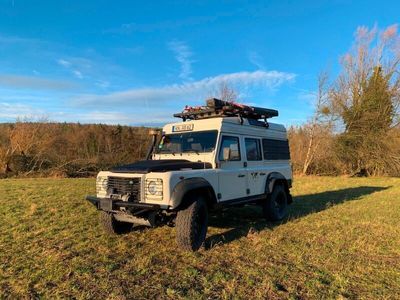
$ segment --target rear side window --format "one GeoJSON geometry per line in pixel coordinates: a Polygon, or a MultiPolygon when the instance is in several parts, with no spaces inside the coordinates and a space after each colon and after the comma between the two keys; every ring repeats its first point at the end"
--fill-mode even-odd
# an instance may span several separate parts
{"type": "Polygon", "coordinates": [[[224,161],[224,157],[223,156],[224,152],[224,148],[226,148],[230,149],[230,156],[229,161],[240,161],[241,159],[240,152],[239,139],[238,137],[228,136],[223,136],[222,138],[220,150],[219,155],[219,159],[220,161],[224,161]]]}
{"type": "Polygon", "coordinates": [[[267,160],[290,160],[290,156],[288,140],[262,139],[264,159],[267,160]]]}
{"type": "Polygon", "coordinates": [[[260,144],[260,140],[258,139],[249,138],[245,138],[245,143],[247,160],[250,161],[257,161],[262,160],[261,149],[260,144]]]}

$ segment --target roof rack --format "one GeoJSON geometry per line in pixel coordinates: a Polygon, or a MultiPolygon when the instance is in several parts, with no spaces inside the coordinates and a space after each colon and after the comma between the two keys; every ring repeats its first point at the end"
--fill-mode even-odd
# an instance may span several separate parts
{"type": "Polygon", "coordinates": [[[206,101],[206,106],[195,106],[197,107],[186,106],[183,111],[184,112],[174,114],[174,117],[182,118],[183,121],[190,120],[194,120],[211,118],[227,116],[226,117],[238,116],[242,121],[242,118],[257,120],[263,119],[267,125],[267,119],[274,117],[279,115],[277,110],[255,107],[245,105],[233,102],[220,100],[221,99],[211,98],[206,101]]]}

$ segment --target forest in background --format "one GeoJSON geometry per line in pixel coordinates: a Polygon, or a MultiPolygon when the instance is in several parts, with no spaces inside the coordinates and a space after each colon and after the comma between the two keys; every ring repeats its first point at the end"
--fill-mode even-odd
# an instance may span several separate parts
{"type": "MultiPolygon", "coordinates": [[[[17,123],[0,124],[0,178],[9,177],[84,177],[95,176],[99,170],[104,170],[116,165],[133,162],[140,159],[144,159],[151,140],[149,133],[150,128],[113,125],[94,124],[86,125],[71,123],[26,122],[15,122],[17,123]]],[[[358,169],[349,169],[342,157],[337,145],[342,135],[334,134],[323,126],[313,127],[309,124],[302,126],[288,128],[288,133],[293,170],[296,174],[319,175],[345,175],[356,176],[377,175],[400,176],[400,168],[389,159],[386,166],[384,159],[387,153],[377,153],[376,157],[369,160],[369,165],[384,164],[382,170],[374,174],[361,173],[358,169]]],[[[400,128],[393,128],[384,142],[391,146],[390,152],[396,162],[400,157],[400,128]]]]}
{"type": "Polygon", "coordinates": [[[15,122],[17,123],[0,124],[0,177],[29,176],[74,177],[84,177],[93,176],[100,170],[107,169],[112,166],[137,160],[144,157],[148,147],[149,137],[148,133],[149,129],[144,127],[134,127],[115,125],[63,123],[37,122],[15,122]]]}

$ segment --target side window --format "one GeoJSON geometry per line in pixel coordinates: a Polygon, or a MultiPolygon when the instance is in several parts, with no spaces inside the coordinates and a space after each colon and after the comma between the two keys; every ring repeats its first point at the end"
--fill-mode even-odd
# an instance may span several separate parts
{"type": "Polygon", "coordinates": [[[241,159],[240,153],[239,138],[237,137],[227,136],[223,136],[222,138],[221,145],[219,153],[219,160],[222,161],[240,161],[241,159]]]}
{"type": "Polygon", "coordinates": [[[290,158],[290,154],[288,140],[263,139],[262,144],[263,142],[263,147],[264,159],[267,160],[289,160],[290,158]]]}
{"type": "Polygon", "coordinates": [[[258,139],[249,138],[245,138],[245,143],[247,160],[250,161],[257,161],[262,160],[261,151],[260,140],[258,139]]]}

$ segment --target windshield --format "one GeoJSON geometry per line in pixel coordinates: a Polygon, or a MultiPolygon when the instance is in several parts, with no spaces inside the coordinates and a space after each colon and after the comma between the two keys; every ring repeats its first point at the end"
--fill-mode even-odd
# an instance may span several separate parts
{"type": "Polygon", "coordinates": [[[174,153],[193,152],[197,153],[202,152],[210,152],[214,150],[216,142],[217,136],[217,131],[205,131],[201,132],[192,132],[173,134],[169,134],[162,136],[157,148],[156,153],[169,153],[176,154],[174,153]]]}

